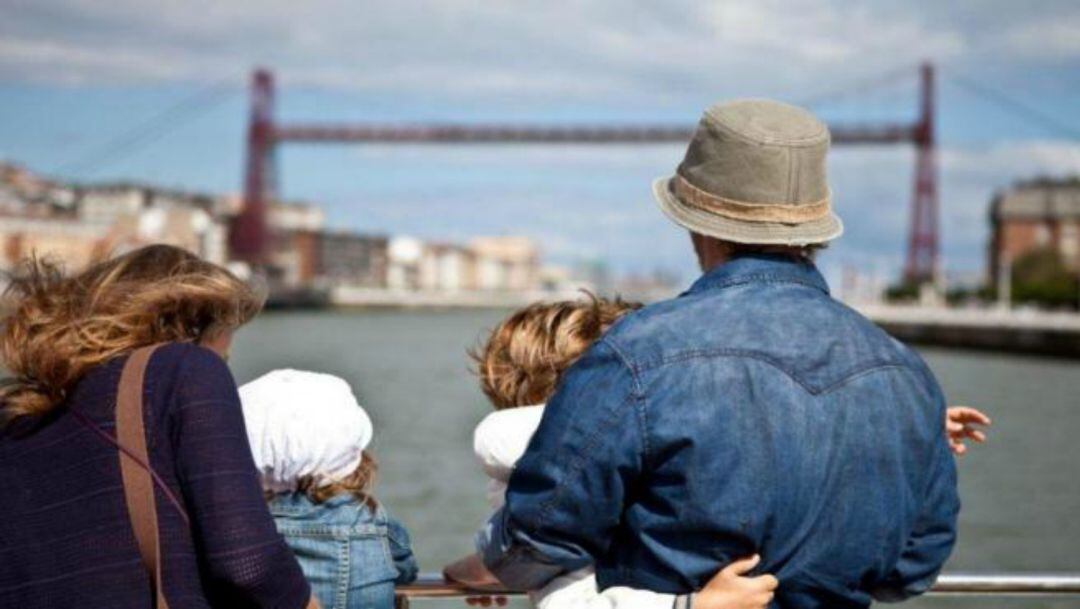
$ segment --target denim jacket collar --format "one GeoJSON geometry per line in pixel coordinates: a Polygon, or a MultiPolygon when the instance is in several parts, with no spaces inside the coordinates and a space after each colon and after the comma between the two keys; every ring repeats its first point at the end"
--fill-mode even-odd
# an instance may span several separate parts
{"type": "Polygon", "coordinates": [[[692,285],[683,295],[695,294],[708,290],[719,289],[739,284],[772,282],[800,283],[817,289],[827,294],[830,290],[825,280],[812,262],[796,260],[788,256],[768,254],[743,254],[708,271],[697,280],[692,285]]]}
{"type": "MultiPolygon", "coordinates": [[[[270,511],[275,516],[310,517],[315,517],[321,514],[331,513],[336,509],[350,506],[351,504],[360,505],[355,497],[346,493],[339,494],[328,499],[322,503],[316,504],[302,492],[276,494],[269,502],[270,511]]],[[[376,519],[382,515],[381,505],[374,510],[376,519]]]]}

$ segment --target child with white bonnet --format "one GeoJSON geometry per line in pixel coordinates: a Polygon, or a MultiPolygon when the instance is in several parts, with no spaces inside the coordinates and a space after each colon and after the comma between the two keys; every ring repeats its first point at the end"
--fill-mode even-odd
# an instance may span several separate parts
{"type": "Polygon", "coordinates": [[[294,552],[319,601],[324,609],[391,609],[394,605],[394,585],[413,582],[418,570],[406,529],[371,494],[377,464],[367,449],[373,438],[372,422],[345,380],[326,374],[285,369],[273,371],[241,387],[239,391],[253,457],[277,527],[294,552]]]}

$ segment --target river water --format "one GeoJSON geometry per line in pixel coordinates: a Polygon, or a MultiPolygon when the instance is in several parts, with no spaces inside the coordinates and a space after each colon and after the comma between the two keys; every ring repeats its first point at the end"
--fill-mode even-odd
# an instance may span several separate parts
{"type": "MultiPolygon", "coordinates": [[[[375,423],[374,452],[381,466],[377,497],[410,528],[422,571],[434,571],[471,548],[471,534],[487,515],[483,478],[471,455],[471,429],[490,409],[472,374],[466,353],[506,312],[484,309],[479,311],[363,311],[267,313],[239,333],[231,364],[239,383],[275,367],[294,367],[334,373],[348,379],[375,423]]],[[[990,442],[962,458],[959,467],[963,503],[959,543],[946,571],[1080,571],[1080,442],[1080,362],[921,348],[953,404],[977,405],[995,419],[990,442]]],[[[1080,600],[993,600],[938,597],[903,605],[914,607],[1080,607],[1080,600]]],[[[428,602],[416,606],[465,606],[428,602]]]]}

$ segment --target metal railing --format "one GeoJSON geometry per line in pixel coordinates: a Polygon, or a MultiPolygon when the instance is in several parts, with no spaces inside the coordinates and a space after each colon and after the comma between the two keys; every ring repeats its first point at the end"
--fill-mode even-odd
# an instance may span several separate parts
{"type": "MultiPolygon", "coordinates": [[[[1080,595],[1080,573],[954,573],[941,575],[930,591],[930,595],[951,595],[998,596],[1013,595],[1032,596],[1055,595],[1080,595]]],[[[413,599],[440,599],[480,597],[505,597],[524,596],[520,592],[493,590],[473,590],[445,580],[440,574],[422,574],[413,584],[397,587],[397,609],[407,609],[413,599]]]]}
{"type": "Polygon", "coordinates": [[[931,594],[996,595],[1080,595],[1080,574],[1074,573],[955,573],[941,575],[931,590],[931,594]]]}

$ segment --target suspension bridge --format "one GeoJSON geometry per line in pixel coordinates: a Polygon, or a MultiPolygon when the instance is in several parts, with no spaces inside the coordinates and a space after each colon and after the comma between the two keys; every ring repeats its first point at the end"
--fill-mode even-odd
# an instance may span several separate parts
{"type": "MultiPolygon", "coordinates": [[[[276,198],[276,147],[290,142],[319,143],[441,144],[446,145],[488,144],[631,144],[684,143],[690,141],[694,126],[644,125],[595,126],[448,124],[414,125],[281,123],[275,119],[275,79],[270,71],[261,68],[252,75],[244,183],[244,205],[230,232],[230,246],[234,256],[254,265],[265,264],[269,238],[266,217],[269,202],[276,198]]],[[[915,170],[906,261],[904,270],[905,280],[914,283],[931,282],[937,271],[940,251],[938,181],[936,155],[934,67],[928,63],[919,67],[920,87],[917,118],[912,122],[863,125],[829,125],[835,145],[880,145],[909,144],[915,147],[915,170]]]]}
{"type": "MultiPolygon", "coordinates": [[[[493,145],[497,144],[564,145],[651,145],[689,142],[694,125],[526,125],[459,123],[415,124],[286,122],[276,117],[276,82],[272,71],[258,68],[251,74],[249,89],[250,103],[247,121],[242,210],[230,226],[229,245],[233,257],[260,267],[268,262],[273,237],[267,223],[268,206],[279,197],[276,148],[289,143],[320,144],[368,144],[493,145]]],[[[910,285],[931,282],[940,272],[941,231],[939,195],[937,69],[929,62],[915,68],[889,72],[860,83],[848,83],[827,95],[800,104],[813,108],[824,98],[865,93],[900,77],[917,74],[917,89],[912,104],[916,110],[914,120],[829,125],[834,145],[910,146],[915,150],[903,277],[910,285]]],[[[94,170],[152,144],[188,120],[236,92],[234,82],[220,82],[195,93],[71,163],[61,166],[57,173],[94,170]]],[[[970,93],[1056,135],[1080,141],[1080,132],[1031,106],[950,70],[949,80],[970,93]]]]}

